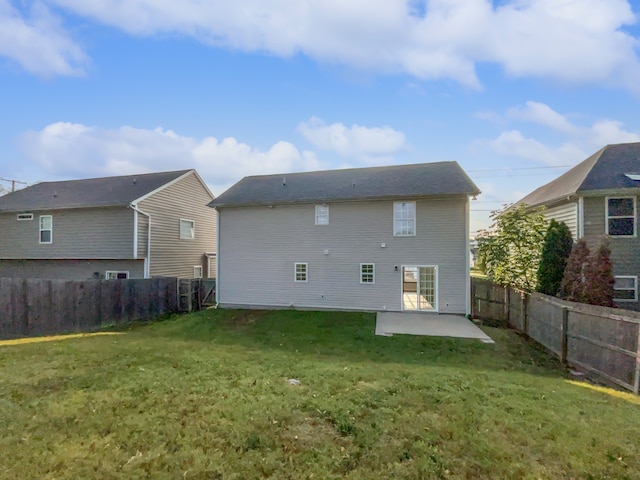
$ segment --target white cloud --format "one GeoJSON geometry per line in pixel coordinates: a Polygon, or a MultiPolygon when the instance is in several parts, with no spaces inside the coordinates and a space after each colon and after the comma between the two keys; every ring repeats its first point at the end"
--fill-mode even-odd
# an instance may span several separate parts
{"type": "Polygon", "coordinates": [[[87,62],[87,58],[81,47],[74,42],[60,24],[58,18],[51,14],[47,8],[40,3],[33,4],[28,15],[24,15],[7,0],[0,0],[0,56],[6,57],[20,65],[23,69],[33,74],[46,77],[54,75],[82,75],[87,62]]]}
{"type": "Polygon", "coordinates": [[[298,127],[298,131],[313,145],[319,149],[337,152],[343,158],[377,163],[389,161],[389,157],[406,148],[405,134],[387,126],[379,127],[366,127],[355,124],[348,128],[342,123],[334,123],[328,126],[320,119],[314,116],[307,122],[302,122],[298,127]]]}
{"type": "Polygon", "coordinates": [[[629,3],[625,0],[509,0],[498,2],[487,0],[234,0],[182,0],[42,0],[70,13],[118,28],[133,35],[146,36],[168,33],[190,36],[206,44],[249,52],[266,52],[285,57],[300,53],[322,62],[335,63],[353,68],[386,73],[405,73],[421,79],[452,79],[471,88],[482,88],[475,69],[479,63],[498,64],[511,76],[531,76],[552,79],[574,84],[601,84],[621,86],[640,93],[640,62],[637,55],[638,39],[624,28],[637,22],[629,3]]]}
{"type": "Polygon", "coordinates": [[[519,130],[509,130],[501,132],[497,138],[489,142],[491,148],[502,155],[518,157],[552,166],[576,164],[607,144],[634,142],[640,142],[640,132],[634,132],[627,130],[622,122],[608,119],[597,120],[590,125],[583,126],[577,125],[569,121],[567,116],[556,112],[546,104],[529,101],[526,106],[510,109],[505,116],[508,119],[513,119],[540,124],[554,131],[563,133],[565,137],[563,143],[557,146],[550,146],[536,139],[527,137],[519,130]]]}
{"type": "Polygon", "coordinates": [[[305,151],[301,152],[291,143],[279,141],[265,151],[254,148],[231,137],[220,140],[210,136],[200,140],[190,137],[182,136],[172,131],[159,128],[151,130],[126,126],[116,129],[107,129],[70,123],[59,122],[49,125],[42,130],[26,132],[21,139],[20,146],[26,157],[43,167],[49,175],[67,178],[80,178],[196,168],[217,195],[244,176],[249,175],[312,170],[323,168],[312,152],[305,151]]]}

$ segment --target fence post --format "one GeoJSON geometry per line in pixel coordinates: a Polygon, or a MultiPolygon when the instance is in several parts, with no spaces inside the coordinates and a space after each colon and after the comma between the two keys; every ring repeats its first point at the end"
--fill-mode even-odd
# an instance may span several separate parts
{"type": "Polygon", "coordinates": [[[568,328],[568,317],[569,311],[567,307],[563,305],[562,310],[562,317],[561,340],[561,357],[560,359],[562,364],[567,364],[568,342],[567,332],[568,328]]]}
{"type": "Polygon", "coordinates": [[[510,316],[510,311],[511,287],[507,286],[506,288],[505,286],[505,319],[507,327],[511,324],[510,320],[511,314],[510,316]]]}
{"type": "Polygon", "coordinates": [[[521,297],[522,305],[523,327],[523,333],[524,333],[528,335],[528,319],[529,315],[528,310],[528,306],[529,294],[525,292],[524,291],[521,297]]]}
{"type": "Polygon", "coordinates": [[[635,371],[634,388],[634,392],[636,395],[640,394],[640,324],[638,324],[638,338],[636,348],[636,360],[635,371]]]}

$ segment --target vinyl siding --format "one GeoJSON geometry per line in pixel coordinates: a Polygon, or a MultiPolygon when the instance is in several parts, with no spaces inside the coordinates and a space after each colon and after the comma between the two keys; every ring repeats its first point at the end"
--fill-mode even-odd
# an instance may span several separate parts
{"type": "Polygon", "coordinates": [[[42,211],[33,211],[34,219],[30,221],[17,221],[15,213],[0,213],[0,258],[9,259],[86,259],[133,258],[133,210],[123,207],[113,208],[92,208],[42,211]],[[53,244],[39,244],[39,219],[40,215],[53,215],[53,244]]]}
{"type": "Polygon", "coordinates": [[[549,222],[552,218],[559,222],[564,222],[569,228],[574,239],[574,240],[578,238],[578,206],[576,202],[569,202],[569,203],[544,210],[543,215],[549,222]]]}
{"type": "MultiPolygon", "coordinates": [[[[608,236],[614,275],[627,275],[640,276],[640,239],[637,237],[622,237],[608,236]]],[[[605,234],[605,224],[606,220],[605,197],[585,197],[584,201],[585,215],[585,224],[584,228],[585,236],[590,248],[595,248],[599,244],[600,240],[605,234]]],[[[625,302],[618,305],[622,308],[636,310],[640,310],[640,302],[625,302]]]]}
{"type": "Polygon", "coordinates": [[[465,227],[466,196],[452,199],[417,200],[416,235],[409,237],[393,237],[393,201],[358,202],[330,204],[329,225],[315,226],[315,205],[305,205],[222,209],[220,214],[219,277],[219,301],[222,306],[267,306],[401,311],[402,265],[438,265],[439,312],[465,314],[468,248],[465,227]],[[375,284],[360,284],[360,263],[375,263],[375,284]],[[308,283],[294,283],[294,262],[308,262],[308,283]]]}
{"type": "Polygon", "coordinates": [[[194,265],[203,265],[203,273],[206,272],[206,260],[203,253],[216,251],[216,211],[207,206],[213,199],[194,173],[190,174],[139,203],[139,209],[151,215],[151,233],[150,276],[193,277],[194,265]],[[195,239],[191,240],[180,239],[179,223],[181,218],[195,221],[195,239]]]}
{"type": "Polygon", "coordinates": [[[0,277],[17,278],[30,278],[76,280],[99,278],[104,278],[107,270],[129,271],[130,278],[144,278],[144,262],[139,260],[13,260],[0,260],[0,277]]]}
{"type": "Polygon", "coordinates": [[[138,213],[138,244],[137,259],[143,259],[147,256],[148,244],[148,234],[149,218],[142,214],[138,213]]]}

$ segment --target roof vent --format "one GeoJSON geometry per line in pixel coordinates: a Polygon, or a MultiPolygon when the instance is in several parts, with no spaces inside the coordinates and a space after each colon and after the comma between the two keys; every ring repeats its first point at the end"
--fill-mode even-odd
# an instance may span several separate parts
{"type": "Polygon", "coordinates": [[[355,187],[356,187],[356,185],[355,181],[352,181],[352,185],[350,186],[355,187]]]}
{"type": "Polygon", "coordinates": [[[135,186],[137,183],[137,179],[135,178],[134,177],[132,184],[135,186]]]}
{"type": "Polygon", "coordinates": [[[285,186],[286,186],[286,177],[283,177],[282,181],[282,185],[285,186]]]}
{"type": "Polygon", "coordinates": [[[54,191],[53,196],[53,198],[57,198],[57,193],[58,192],[54,191]]]}

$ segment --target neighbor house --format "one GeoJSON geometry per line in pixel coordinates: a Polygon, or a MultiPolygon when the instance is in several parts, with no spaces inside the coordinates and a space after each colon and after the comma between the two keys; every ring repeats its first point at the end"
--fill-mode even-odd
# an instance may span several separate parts
{"type": "Polygon", "coordinates": [[[0,200],[0,277],[76,279],[101,278],[145,278],[155,276],[195,277],[212,276],[215,270],[215,214],[207,205],[215,198],[195,170],[178,171],[69,181],[43,182],[4,196],[0,200]]]}
{"type": "Polygon", "coordinates": [[[478,189],[456,162],[437,163],[245,177],[209,204],[218,211],[218,272],[217,299],[221,307],[328,309],[348,309],[370,311],[419,311],[461,314],[469,313],[469,197],[479,194],[478,189]]]}
{"type": "Polygon", "coordinates": [[[534,207],[545,206],[544,216],[565,222],[571,230],[574,239],[585,238],[591,248],[596,246],[604,235],[608,237],[615,278],[616,303],[629,309],[640,310],[638,299],[638,276],[640,272],[640,240],[638,236],[638,197],[640,193],[640,142],[606,146],[553,181],[539,188],[518,202],[534,207]]]}

